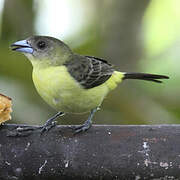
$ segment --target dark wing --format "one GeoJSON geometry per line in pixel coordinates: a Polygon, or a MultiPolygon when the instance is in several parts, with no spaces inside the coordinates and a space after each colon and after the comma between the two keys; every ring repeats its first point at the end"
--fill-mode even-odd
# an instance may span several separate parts
{"type": "Polygon", "coordinates": [[[114,70],[111,65],[104,60],[99,58],[89,56],[85,56],[75,55],[73,60],[71,60],[65,63],[66,68],[67,66],[68,71],[74,79],[80,83],[83,88],[87,89],[92,88],[98,86],[102,84],[111,77],[111,76],[114,71],[114,70]]]}

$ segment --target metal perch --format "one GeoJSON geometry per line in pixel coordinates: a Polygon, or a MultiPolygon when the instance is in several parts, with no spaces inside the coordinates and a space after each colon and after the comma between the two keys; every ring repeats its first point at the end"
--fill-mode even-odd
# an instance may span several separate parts
{"type": "Polygon", "coordinates": [[[22,125],[3,125],[0,130],[0,180],[41,180],[86,179],[105,179],[109,180],[114,179],[154,179],[158,178],[165,179],[175,179],[180,178],[180,125],[165,125],[119,126],[94,125],[90,130],[84,133],[73,135],[73,131],[71,126],[58,126],[47,132],[41,134],[39,129],[28,131],[26,136],[21,136],[14,130],[22,125]]]}

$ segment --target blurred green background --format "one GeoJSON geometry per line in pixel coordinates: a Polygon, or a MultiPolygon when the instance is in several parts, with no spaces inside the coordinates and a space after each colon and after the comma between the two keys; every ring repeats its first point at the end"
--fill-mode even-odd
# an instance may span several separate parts
{"type": "MultiPolygon", "coordinates": [[[[22,54],[10,51],[9,46],[15,41],[23,39],[33,34],[54,36],[66,42],[76,52],[81,54],[97,56],[105,59],[114,64],[116,68],[122,71],[137,72],[145,72],[161,74],[170,76],[170,80],[165,80],[163,84],[159,84],[135,80],[129,80],[125,81],[115,90],[110,93],[104,101],[101,111],[97,112],[93,123],[102,124],[154,124],[179,123],[180,113],[180,98],[179,94],[180,90],[179,84],[180,78],[179,64],[180,58],[180,0],[165,0],[161,1],[153,0],[120,0],[116,1],[102,0],[60,0],[0,0],[0,93],[10,96],[13,100],[13,104],[12,123],[42,124],[56,112],[44,102],[37,93],[33,85],[31,75],[32,67],[30,63],[22,54]]],[[[88,114],[83,115],[67,115],[61,118],[59,123],[64,124],[78,124],[83,122],[87,118],[88,114]]]]}

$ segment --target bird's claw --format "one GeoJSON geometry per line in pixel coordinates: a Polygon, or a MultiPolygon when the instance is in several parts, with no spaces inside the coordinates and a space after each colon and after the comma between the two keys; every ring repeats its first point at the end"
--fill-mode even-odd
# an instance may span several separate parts
{"type": "Polygon", "coordinates": [[[22,137],[29,136],[32,132],[34,130],[40,127],[19,127],[15,129],[8,132],[7,135],[9,137],[22,137]]]}
{"type": "Polygon", "coordinates": [[[91,126],[93,124],[86,123],[85,124],[78,126],[75,127],[75,131],[74,134],[78,134],[78,133],[87,131],[91,126]]]}
{"type": "Polygon", "coordinates": [[[40,129],[41,133],[41,134],[45,132],[50,130],[52,128],[56,126],[56,122],[51,122],[53,123],[48,123],[42,126],[34,127],[19,127],[15,129],[8,132],[7,135],[9,137],[22,137],[29,136],[32,132],[33,131],[37,129],[40,129]]]}
{"type": "Polygon", "coordinates": [[[54,127],[56,126],[56,121],[51,122],[53,123],[47,123],[42,126],[41,127],[41,134],[43,134],[43,133],[48,131],[54,127]]]}

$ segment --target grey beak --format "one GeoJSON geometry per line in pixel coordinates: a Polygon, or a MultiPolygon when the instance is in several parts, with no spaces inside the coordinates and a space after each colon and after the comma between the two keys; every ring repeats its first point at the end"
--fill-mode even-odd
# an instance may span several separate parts
{"type": "Polygon", "coordinates": [[[13,51],[18,51],[19,52],[33,54],[33,50],[34,51],[32,47],[28,44],[27,40],[20,40],[22,41],[18,41],[12,44],[11,46],[13,51]]]}

